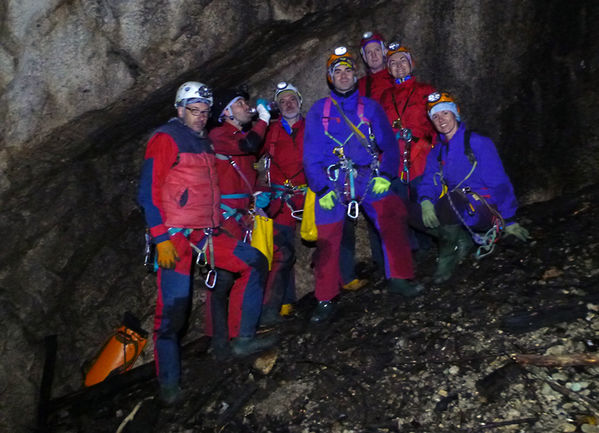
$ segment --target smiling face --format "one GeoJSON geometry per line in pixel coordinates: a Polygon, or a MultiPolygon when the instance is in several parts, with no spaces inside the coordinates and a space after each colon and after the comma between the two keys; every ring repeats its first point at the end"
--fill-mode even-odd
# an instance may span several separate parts
{"type": "Polygon", "coordinates": [[[374,73],[378,72],[384,68],[384,57],[381,45],[379,41],[375,41],[367,44],[364,48],[364,54],[365,60],[371,72],[374,73]]]}
{"type": "Polygon", "coordinates": [[[431,118],[433,124],[438,132],[445,135],[448,140],[452,138],[459,126],[454,113],[448,110],[443,110],[433,114],[431,118]]]}
{"type": "Polygon", "coordinates": [[[199,102],[189,104],[184,107],[181,106],[177,108],[179,118],[183,120],[184,124],[196,132],[202,132],[206,125],[210,112],[210,106],[205,103],[199,102]]]}
{"type": "Polygon", "coordinates": [[[347,92],[353,88],[355,83],[355,72],[353,68],[345,64],[341,64],[336,66],[333,72],[332,77],[332,83],[334,87],[338,92],[343,93],[347,92]]]}
{"type": "Polygon", "coordinates": [[[412,67],[410,61],[405,53],[399,52],[391,55],[388,60],[388,69],[390,74],[395,78],[404,78],[409,75],[412,71],[412,67]]]}

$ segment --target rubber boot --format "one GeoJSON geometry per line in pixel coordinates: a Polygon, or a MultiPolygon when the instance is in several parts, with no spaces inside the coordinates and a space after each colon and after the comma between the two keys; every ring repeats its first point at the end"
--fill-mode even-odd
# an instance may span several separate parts
{"type": "Polygon", "coordinates": [[[404,279],[394,278],[390,278],[388,281],[388,292],[392,294],[398,294],[408,298],[412,298],[421,295],[424,289],[423,286],[415,282],[404,279]]]}
{"type": "Polygon", "coordinates": [[[285,321],[280,314],[280,310],[269,307],[263,305],[263,307],[259,322],[259,327],[269,327],[274,326],[280,324],[285,321]]]}
{"type": "Polygon", "coordinates": [[[237,337],[232,340],[231,345],[232,352],[235,357],[240,358],[264,351],[269,349],[278,343],[278,337],[273,335],[267,336],[237,337]]]}
{"type": "Polygon", "coordinates": [[[162,406],[167,407],[171,407],[177,405],[182,399],[182,393],[181,388],[177,385],[161,385],[159,393],[159,400],[162,406]]]}
{"type": "Polygon", "coordinates": [[[217,269],[217,280],[211,296],[211,310],[213,334],[211,344],[212,353],[215,358],[220,361],[228,359],[231,355],[231,351],[229,343],[228,318],[228,295],[234,282],[235,278],[233,273],[222,269],[217,269]]]}
{"type": "Polygon", "coordinates": [[[334,313],[336,309],[336,304],[332,301],[319,301],[310,319],[311,323],[321,323],[328,322],[332,318],[334,313]]]}
{"type": "Polygon", "coordinates": [[[440,227],[438,231],[439,235],[439,259],[437,268],[433,276],[434,282],[438,284],[446,281],[450,279],[455,269],[460,261],[465,258],[472,247],[473,243],[467,232],[463,229],[461,225],[449,225],[440,227]]]}

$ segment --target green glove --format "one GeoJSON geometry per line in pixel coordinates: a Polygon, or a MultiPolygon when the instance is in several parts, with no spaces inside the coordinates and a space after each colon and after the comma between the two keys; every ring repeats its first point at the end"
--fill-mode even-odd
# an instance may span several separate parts
{"type": "Polygon", "coordinates": [[[526,229],[517,223],[515,223],[505,227],[505,231],[506,235],[512,235],[524,242],[525,242],[530,239],[531,239],[531,237],[527,229],[526,229]]]}
{"type": "Polygon", "coordinates": [[[375,177],[373,178],[374,184],[372,190],[375,194],[380,194],[384,193],[388,191],[391,183],[390,181],[382,177],[375,177]]]}
{"type": "Polygon", "coordinates": [[[180,260],[175,247],[171,240],[166,240],[161,242],[156,245],[157,254],[157,261],[159,266],[166,269],[174,269],[176,265],[176,262],[180,260]]]}
{"type": "Polygon", "coordinates": [[[329,192],[319,199],[319,204],[322,208],[326,210],[331,210],[334,206],[337,196],[334,190],[329,192]]]}
{"type": "Polygon", "coordinates": [[[434,205],[430,200],[424,200],[420,203],[422,211],[422,218],[424,225],[428,228],[435,228],[440,226],[440,223],[436,215],[434,205]]]}

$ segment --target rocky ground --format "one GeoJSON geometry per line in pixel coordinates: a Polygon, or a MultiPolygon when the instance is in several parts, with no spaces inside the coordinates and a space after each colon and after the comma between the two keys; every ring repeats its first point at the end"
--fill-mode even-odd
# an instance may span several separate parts
{"type": "Polygon", "coordinates": [[[503,239],[493,255],[478,261],[470,260],[462,264],[456,276],[447,284],[435,286],[429,278],[435,266],[433,250],[418,264],[418,274],[428,291],[414,301],[392,296],[376,284],[358,292],[344,293],[339,300],[339,311],[333,323],[325,326],[308,325],[307,318],[316,300],[309,294],[298,303],[294,316],[273,332],[280,334],[281,342],[276,350],[262,357],[230,362],[217,362],[209,355],[207,339],[196,340],[184,349],[184,403],[175,408],[160,408],[153,396],[156,385],[148,366],[137,368],[139,379],[99,393],[94,390],[52,402],[47,430],[58,433],[77,432],[347,432],[599,432],[599,365],[593,365],[599,358],[599,193],[596,186],[572,196],[523,208],[520,222],[530,230],[534,240],[526,244],[503,239]],[[522,355],[543,355],[542,361],[518,357],[522,355]],[[574,366],[540,365],[544,363],[579,364],[574,366]]]}

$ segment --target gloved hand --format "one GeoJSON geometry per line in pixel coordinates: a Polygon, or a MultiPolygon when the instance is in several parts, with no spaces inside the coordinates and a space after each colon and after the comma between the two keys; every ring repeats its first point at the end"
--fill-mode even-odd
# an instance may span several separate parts
{"type": "Polygon", "coordinates": [[[180,260],[174,245],[171,240],[166,240],[161,242],[156,245],[157,257],[157,261],[159,266],[166,269],[174,269],[176,265],[176,262],[180,260]]]}
{"type": "Polygon", "coordinates": [[[323,209],[327,210],[331,210],[334,206],[337,195],[334,190],[329,192],[319,199],[319,204],[323,209]]]}
{"type": "Polygon", "coordinates": [[[435,228],[440,226],[440,223],[436,215],[434,205],[430,200],[424,200],[420,203],[422,211],[422,219],[425,227],[430,228],[435,228]]]}
{"type": "Polygon", "coordinates": [[[259,119],[262,120],[268,124],[270,120],[271,116],[271,115],[267,108],[267,104],[269,104],[263,99],[259,99],[258,102],[256,109],[257,110],[259,119]]]}
{"type": "Polygon", "coordinates": [[[257,192],[255,196],[255,207],[260,208],[264,208],[268,206],[271,200],[271,192],[257,192]]]}
{"type": "Polygon", "coordinates": [[[380,194],[384,193],[388,191],[391,183],[390,181],[382,177],[374,177],[373,180],[374,180],[374,184],[372,188],[372,191],[376,194],[380,194]]]}
{"type": "Polygon", "coordinates": [[[519,224],[518,223],[514,223],[505,227],[505,231],[506,235],[512,235],[524,242],[525,242],[530,239],[531,239],[531,237],[527,229],[526,229],[519,224]]]}

